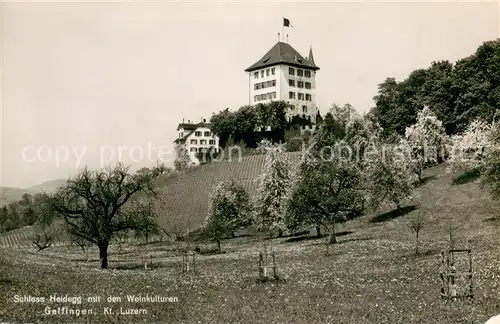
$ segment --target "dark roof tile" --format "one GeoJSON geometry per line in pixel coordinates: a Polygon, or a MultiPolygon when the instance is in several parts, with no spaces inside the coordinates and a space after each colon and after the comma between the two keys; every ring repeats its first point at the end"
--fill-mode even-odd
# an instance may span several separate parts
{"type": "Polygon", "coordinates": [[[244,71],[249,72],[266,67],[282,63],[292,65],[298,67],[308,68],[310,69],[317,70],[320,68],[315,64],[311,48],[309,54],[312,60],[309,60],[300,55],[292,46],[287,43],[282,42],[278,42],[257,62],[244,71]]]}

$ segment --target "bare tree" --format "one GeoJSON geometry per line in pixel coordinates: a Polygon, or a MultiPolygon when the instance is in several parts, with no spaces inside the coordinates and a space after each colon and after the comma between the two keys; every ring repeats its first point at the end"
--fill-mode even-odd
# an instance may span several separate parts
{"type": "Polygon", "coordinates": [[[38,249],[38,251],[40,251],[50,247],[52,244],[52,242],[53,238],[51,234],[47,232],[42,233],[44,234],[36,234],[34,239],[32,242],[38,249]]]}
{"type": "Polygon", "coordinates": [[[419,234],[425,225],[427,221],[427,212],[417,211],[411,218],[409,223],[409,227],[411,231],[415,234],[416,238],[416,248],[415,253],[419,255],[419,234]]]}
{"type": "Polygon", "coordinates": [[[109,167],[92,171],[86,168],[73,179],[69,179],[56,193],[48,197],[50,209],[65,220],[70,234],[96,245],[99,249],[102,268],[108,268],[108,248],[112,240],[121,233],[130,230],[141,230],[146,223],[151,222],[150,215],[144,215],[138,201],[152,199],[157,196],[153,181],[168,169],[162,165],[152,168],[147,172],[132,174],[122,163],[118,163],[114,168],[109,167]]]}

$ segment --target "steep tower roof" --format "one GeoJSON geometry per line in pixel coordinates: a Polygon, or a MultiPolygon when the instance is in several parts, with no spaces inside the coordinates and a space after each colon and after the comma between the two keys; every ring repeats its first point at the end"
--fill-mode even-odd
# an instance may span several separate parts
{"type": "Polygon", "coordinates": [[[315,65],[314,60],[314,58],[312,50],[312,46],[311,45],[308,57],[308,60],[314,65],[315,65]]]}
{"type": "MultiPolygon", "coordinates": [[[[245,70],[247,72],[282,63],[298,67],[308,68],[310,69],[317,70],[320,68],[314,63],[314,59],[307,59],[300,55],[292,46],[287,43],[282,42],[278,42],[258,61],[254,64],[245,70]]],[[[312,50],[310,50],[310,57],[312,58],[312,50]]]]}

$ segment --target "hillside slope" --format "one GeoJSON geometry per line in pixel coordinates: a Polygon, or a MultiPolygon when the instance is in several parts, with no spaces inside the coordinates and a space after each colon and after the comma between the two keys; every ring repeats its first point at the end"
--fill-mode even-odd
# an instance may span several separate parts
{"type": "Polygon", "coordinates": [[[23,194],[27,193],[32,194],[36,193],[36,191],[28,189],[17,188],[13,187],[0,187],[0,206],[6,205],[13,202],[17,201],[21,199],[23,194]]]}
{"type": "Polygon", "coordinates": [[[33,186],[26,189],[35,192],[42,192],[51,193],[55,192],[57,188],[66,183],[67,179],[55,179],[57,180],[52,180],[44,182],[38,185],[33,186]]]}
{"type": "MultiPolygon", "coordinates": [[[[259,183],[259,176],[264,166],[265,160],[264,155],[254,155],[241,158],[241,161],[226,161],[200,166],[180,173],[176,173],[163,180],[165,182],[158,184],[162,188],[158,214],[160,214],[159,220],[160,226],[167,230],[179,233],[194,230],[200,227],[206,215],[208,208],[209,196],[214,187],[221,181],[234,180],[242,185],[249,193],[251,197],[255,196],[259,183]]],[[[301,157],[301,153],[288,153],[287,156],[293,167],[297,166],[301,157]]]]}
{"type": "Polygon", "coordinates": [[[6,205],[10,203],[18,201],[22,199],[22,195],[26,193],[33,195],[41,192],[52,193],[60,186],[64,184],[67,181],[63,179],[58,179],[45,182],[31,187],[25,188],[8,187],[2,186],[0,188],[0,206],[6,205]]]}
{"type": "MultiPolygon", "coordinates": [[[[420,208],[403,215],[395,215],[390,208],[338,225],[339,243],[327,248],[322,240],[313,236],[285,237],[268,241],[276,253],[279,277],[285,279],[276,283],[257,284],[258,255],[261,250],[258,237],[252,236],[223,240],[223,254],[196,253],[196,276],[182,273],[180,250],[189,245],[184,242],[158,242],[146,245],[111,246],[110,270],[99,270],[98,250],[93,247],[87,255],[77,246],[55,246],[39,252],[34,248],[4,249],[0,255],[0,285],[3,292],[0,297],[0,320],[38,322],[46,304],[16,303],[8,296],[38,293],[39,297],[55,293],[72,296],[118,296],[128,294],[168,295],[179,297],[180,303],[123,303],[124,307],[143,307],[149,310],[141,321],[152,323],[307,323],[376,324],[411,323],[432,324],[483,323],[498,312],[500,296],[500,262],[498,255],[500,240],[500,223],[491,219],[498,214],[498,206],[474,181],[457,185],[452,183],[453,176],[446,172],[446,164],[425,170],[426,182],[415,190],[415,196],[420,208]],[[472,248],[475,300],[447,303],[440,298],[441,251],[450,246],[448,229],[452,223],[455,248],[472,248]],[[409,220],[421,210],[430,214],[420,236],[421,255],[415,255],[415,238],[408,228],[409,220]],[[155,268],[144,271],[144,256],[153,255],[155,268]]],[[[103,323],[137,323],[137,317],[96,314],[70,319],[103,323]]],[[[208,175],[202,169],[195,169],[177,176],[181,184],[197,173],[200,179],[208,175]]],[[[68,315],[41,317],[44,323],[62,323],[68,321],[68,315]]],[[[31,229],[26,228],[9,237],[8,243],[0,241],[0,245],[13,244],[31,229]]],[[[467,258],[456,257],[457,269],[465,269],[467,258]]],[[[117,307],[117,303],[104,303],[100,306],[117,307]]],[[[209,248],[212,244],[199,243],[200,248],[209,248]]],[[[213,165],[213,172],[220,171],[221,165],[213,165]]],[[[463,281],[459,286],[467,288],[463,281]]],[[[195,193],[201,195],[196,187],[195,193]]]]}

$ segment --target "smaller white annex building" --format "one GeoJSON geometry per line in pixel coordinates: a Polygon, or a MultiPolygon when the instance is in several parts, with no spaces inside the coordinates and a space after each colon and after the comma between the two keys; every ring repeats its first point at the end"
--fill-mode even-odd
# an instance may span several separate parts
{"type": "Polygon", "coordinates": [[[202,119],[200,123],[193,123],[189,119],[187,123],[183,122],[179,124],[177,128],[178,136],[174,143],[177,144],[185,144],[188,151],[192,157],[197,153],[206,152],[212,150],[219,151],[219,138],[212,133],[210,126],[210,124],[206,122],[206,119],[202,119]]]}

